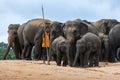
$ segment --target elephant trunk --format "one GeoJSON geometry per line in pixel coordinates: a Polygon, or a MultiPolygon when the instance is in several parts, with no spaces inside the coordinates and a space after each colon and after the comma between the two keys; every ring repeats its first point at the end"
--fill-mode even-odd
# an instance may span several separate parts
{"type": "Polygon", "coordinates": [[[5,60],[7,56],[11,46],[9,45],[8,45],[6,50],[3,56],[4,61],[5,60]]]}
{"type": "Polygon", "coordinates": [[[15,35],[14,37],[11,35],[9,35],[8,40],[8,45],[6,50],[3,56],[4,61],[5,60],[7,56],[9,51],[10,51],[10,47],[14,46],[13,45],[13,41],[14,43],[15,35]]]}
{"type": "Polygon", "coordinates": [[[69,43],[67,50],[67,54],[68,62],[69,66],[72,66],[73,65],[74,57],[74,44],[73,43],[69,43]]]}
{"type": "Polygon", "coordinates": [[[103,40],[104,42],[104,51],[105,49],[104,56],[104,60],[107,61],[108,61],[109,49],[109,43],[108,36],[105,36],[103,40]]]}
{"type": "Polygon", "coordinates": [[[76,66],[78,58],[80,58],[79,55],[80,55],[80,51],[79,48],[77,48],[75,57],[74,61],[73,66],[76,66]]]}

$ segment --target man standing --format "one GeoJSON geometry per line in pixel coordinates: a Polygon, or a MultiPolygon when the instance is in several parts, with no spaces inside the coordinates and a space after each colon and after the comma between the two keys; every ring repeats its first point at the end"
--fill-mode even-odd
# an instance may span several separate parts
{"type": "Polygon", "coordinates": [[[48,25],[45,29],[45,31],[42,36],[42,55],[43,63],[45,63],[45,61],[47,58],[47,53],[49,49],[50,42],[49,33],[49,29],[48,25]]]}

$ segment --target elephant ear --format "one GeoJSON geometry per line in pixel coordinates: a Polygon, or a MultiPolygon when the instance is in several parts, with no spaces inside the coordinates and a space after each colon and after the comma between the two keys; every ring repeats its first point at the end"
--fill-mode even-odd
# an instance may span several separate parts
{"type": "Polygon", "coordinates": [[[65,25],[65,23],[62,23],[61,26],[64,31],[65,25]]]}
{"type": "Polygon", "coordinates": [[[88,26],[85,24],[81,22],[80,22],[78,26],[80,29],[80,35],[81,37],[88,32],[88,26]]]}

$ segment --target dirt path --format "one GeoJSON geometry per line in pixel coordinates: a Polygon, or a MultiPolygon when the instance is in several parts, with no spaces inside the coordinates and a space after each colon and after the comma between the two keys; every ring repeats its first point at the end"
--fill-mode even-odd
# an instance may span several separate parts
{"type": "Polygon", "coordinates": [[[67,67],[63,67],[55,66],[57,65],[53,62],[52,61],[51,65],[42,64],[42,61],[28,61],[12,60],[4,60],[6,61],[1,60],[0,63],[0,80],[120,80],[120,63],[107,63],[109,64],[105,67],[101,67],[87,68],[72,68],[68,66],[67,67]]]}

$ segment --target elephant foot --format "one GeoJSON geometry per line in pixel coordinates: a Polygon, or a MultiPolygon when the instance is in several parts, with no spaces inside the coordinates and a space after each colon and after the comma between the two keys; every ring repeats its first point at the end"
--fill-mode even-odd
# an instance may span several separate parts
{"type": "Polygon", "coordinates": [[[35,61],[39,61],[39,59],[32,59],[35,61]]]}
{"type": "Polygon", "coordinates": [[[61,66],[61,64],[57,64],[57,66],[61,66]]]}
{"type": "Polygon", "coordinates": [[[25,60],[33,60],[30,58],[25,58],[25,60]]]}
{"type": "Polygon", "coordinates": [[[118,61],[110,61],[110,63],[116,63],[118,61]]]}
{"type": "Polygon", "coordinates": [[[66,67],[68,65],[66,64],[62,64],[63,67],[66,67]]]}
{"type": "Polygon", "coordinates": [[[93,67],[94,65],[95,64],[96,66],[97,63],[91,63],[91,61],[88,65],[89,67],[93,67]]]}
{"type": "Polygon", "coordinates": [[[88,68],[89,66],[88,65],[84,65],[83,68],[88,68]]]}
{"type": "Polygon", "coordinates": [[[73,65],[71,64],[68,65],[71,67],[73,67],[73,65]]]}
{"type": "Polygon", "coordinates": [[[117,59],[111,59],[113,60],[109,60],[109,62],[114,63],[118,62],[117,61],[117,59]]]}
{"type": "Polygon", "coordinates": [[[76,64],[74,62],[72,66],[75,67],[76,67],[76,64]]]}
{"type": "Polygon", "coordinates": [[[48,65],[50,65],[50,62],[47,62],[48,65]]]}

